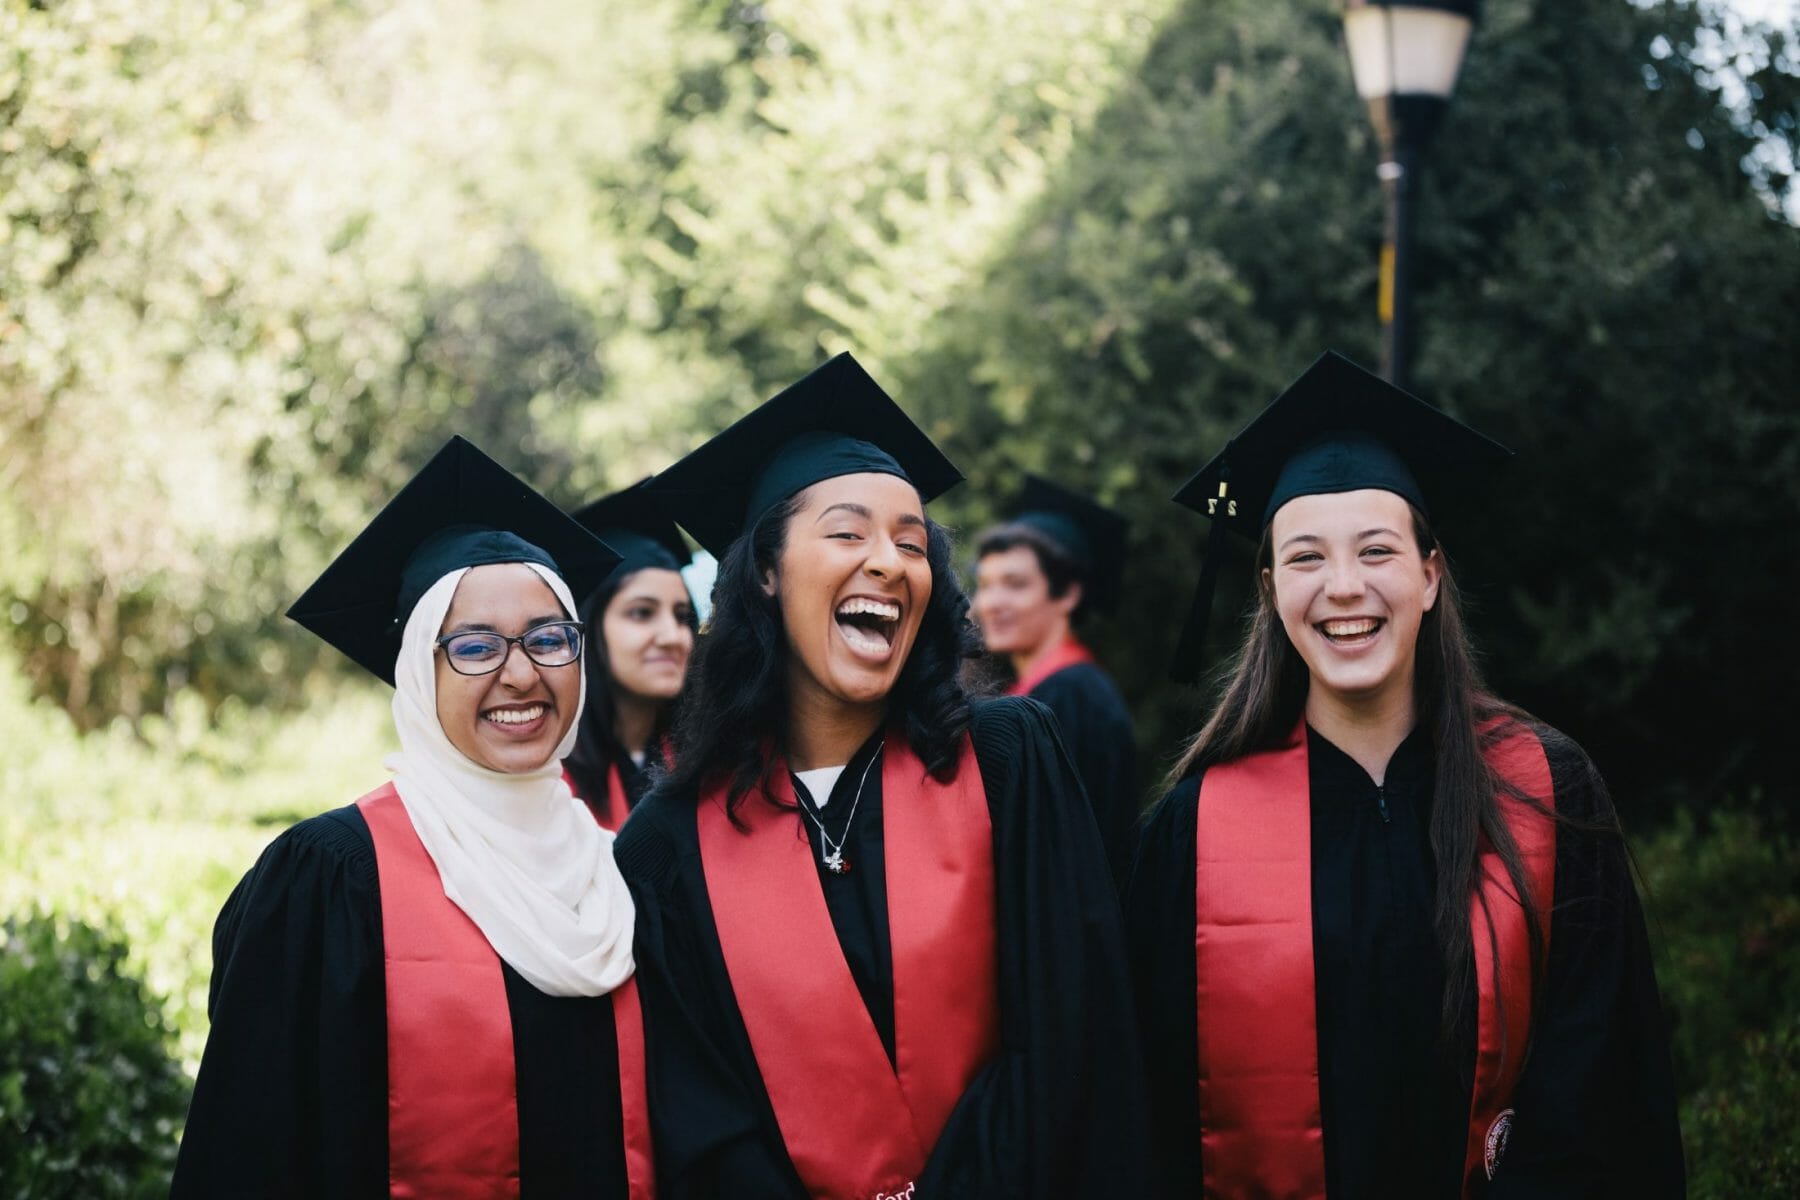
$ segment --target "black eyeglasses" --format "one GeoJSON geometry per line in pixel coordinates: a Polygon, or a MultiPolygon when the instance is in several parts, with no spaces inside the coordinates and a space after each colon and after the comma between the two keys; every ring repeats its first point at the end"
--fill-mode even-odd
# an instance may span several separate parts
{"type": "Polygon", "coordinates": [[[542,667],[558,667],[572,664],[580,659],[584,628],[579,621],[546,622],[533,627],[515,638],[493,632],[462,632],[439,637],[436,641],[453,670],[464,675],[484,675],[498,670],[508,658],[511,644],[517,644],[532,662],[542,667]]]}

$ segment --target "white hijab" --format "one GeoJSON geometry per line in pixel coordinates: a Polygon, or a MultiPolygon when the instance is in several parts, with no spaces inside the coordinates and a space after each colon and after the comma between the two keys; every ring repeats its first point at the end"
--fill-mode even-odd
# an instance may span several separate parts
{"type": "MultiPolygon", "coordinates": [[[[458,584],[469,567],[444,575],[420,599],[406,622],[397,663],[393,713],[401,749],[385,760],[413,826],[440,873],[445,895],[469,916],[501,958],[540,991],[556,996],[594,996],[617,989],[632,973],[633,902],[613,859],[613,834],[602,829],[562,780],[560,763],[573,747],[579,726],[579,707],[564,739],[543,767],[512,775],[479,766],[454,747],[438,722],[435,692],[434,645],[458,584]]],[[[571,616],[577,609],[561,577],[537,564],[526,563],[545,581],[571,616]]]]}

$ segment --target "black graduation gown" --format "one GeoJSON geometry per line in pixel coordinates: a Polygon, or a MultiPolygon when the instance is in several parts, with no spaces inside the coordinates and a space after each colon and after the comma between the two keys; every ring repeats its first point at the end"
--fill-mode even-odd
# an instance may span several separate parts
{"type": "MultiPolygon", "coordinates": [[[[1027,700],[1005,699],[977,704],[972,733],[993,823],[1002,1051],[960,1100],[916,1185],[920,1200],[966,1197],[1141,1197],[1148,1189],[1146,1115],[1116,896],[1086,805],[1045,709],[1027,700]]],[[[647,1034],[650,1101],[656,1139],[659,1196],[666,1200],[720,1196],[801,1197],[806,1194],[786,1152],[733,992],[712,917],[698,848],[695,797],[655,790],[634,815],[615,851],[638,904],[637,958],[647,1034]]],[[[891,1058],[894,1046],[892,979],[882,835],[881,767],[870,770],[844,848],[849,874],[818,873],[839,945],[795,947],[796,955],[842,952],[891,1058]]],[[[822,814],[835,841],[846,819],[878,737],[845,768],[822,814]]],[[[819,832],[797,812],[812,839],[817,858],[819,832]]]]}
{"type": "MultiPolygon", "coordinates": [[[[1458,1195],[1475,1052],[1474,1031],[1466,1027],[1441,1053],[1437,1034],[1444,981],[1432,927],[1434,866],[1427,832],[1434,770],[1429,737],[1416,730],[1396,752],[1379,789],[1354,760],[1309,728],[1315,981],[1327,1193],[1331,1200],[1458,1195]]],[[[1642,914],[1619,839],[1559,827],[1547,986],[1528,1061],[1514,1094],[1515,1122],[1489,1198],[1680,1196],[1684,1189],[1675,1095],[1642,914]]],[[[1195,961],[1197,776],[1180,782],[1155,808],[1145,830],[1125,896],[1130,948],[1149,1068],[1161,1195],[1188,1197],[1200,1193],[1195,961]]],[[[1541,727],[1559,813],[1590,822],[1610,812],[1588,759],[1569,738],[1541,727]]]]}
{"type": "MultiPolygon", "coordinates": [[[[273,842],[228,898],[215,927],[209,1034],[176,1167],[171,1197],[386,1197],[388,1192],[386,1011],[381,908],[373,841],[360,811],[351,805],[302,822],[273,842]]],[[[521,1200],[627,1197],[616,1037],[610,997],[554,997],[541,993],[503,962],[505,991],[512,1018],[519,1120],[521,1200]]]]}
{"type": "Polygon", "coordinates": [[[1094,663],[1078,663],[1054,672],[1038,683],[1028,695],[1051,709],[1092,807],[1115,879],[1122,879],[1130,863],[1141,804],[1133,723],[1122,696],[1109,676],[1094,663]]]}

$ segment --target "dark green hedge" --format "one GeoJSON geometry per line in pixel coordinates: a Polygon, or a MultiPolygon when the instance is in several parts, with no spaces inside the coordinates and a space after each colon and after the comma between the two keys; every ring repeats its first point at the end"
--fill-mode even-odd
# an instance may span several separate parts
{"type": "Polygon", "coordinates": [[[0,1181],[7,1200],[100,1200],[165,1196],[191,1087],[170,1052],[171,1032],[158,999],[126,968],[127,945],[116,931],[41,913],[7,918],[0,926],[0,1181]]]}

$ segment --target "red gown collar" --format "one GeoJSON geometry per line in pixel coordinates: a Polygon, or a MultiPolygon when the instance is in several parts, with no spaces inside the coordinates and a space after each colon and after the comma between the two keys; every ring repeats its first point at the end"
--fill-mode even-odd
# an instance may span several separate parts
{"type": "Polygon", "coordinates": [[[1059,645],[1039,659],[1017,680],[1006,690],[1006,694],[1012,696],[1028,695],[1050,676],[1068,667],[1096,661],[1094,654],[1071,632],[1059,645]]]}

